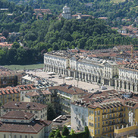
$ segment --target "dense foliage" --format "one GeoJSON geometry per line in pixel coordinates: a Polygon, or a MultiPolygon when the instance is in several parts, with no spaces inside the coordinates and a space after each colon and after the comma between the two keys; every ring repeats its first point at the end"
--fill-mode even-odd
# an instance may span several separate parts
{"type": "Polygon", "coordinates": [[[49,103],[47,109],[47,119],[49,120],[53,120],[56,116],[55,110],[52,104],[49,103]]]}
{"type": "Polygon", "coordinates": [[[77,20],[67,20],[63,19],[59,20],[46,17],[46,19],[43,20],[37,20],[32,23],[29,23],[31,22],[21,24],[20,29],[21,36],[18,38],[23,45],[19,47],[19,43],[15,42],[10,50],[6,49],[0,49],[0,63],[3,64],[29,64],[34,63],[43,62],[43,53],[48,52],[46,51],[57,50],[62,49],[73,48],[77,47],[81,49],[99,49],[113,47],[114,45],[129,44],[130,44],[131,41],[134,45],[138,44],[138,39],[132,39],[128,37],[124,37],[116,32],[116,31],[110,29],[110,27],[105,25],[102,21],[97,19],[77,20]]]}
{"type": "Polygon", "coordinates": [[[89,138],[89,131],[88,127],[85,127],[85,130],[81,132],[77,133],[74,132],[74,130],[71,130],[69,134],[69,132],[67,132],[67,128],[68,129],[65,125],[61,134],[59,130],[60,129],[54,130],[50,133],[49,138],[89,138]],[[63,131],[64,133],[66,130],[66,134],[65,132],[64,134],[63,136],[63,131]]]}
{"type": "Polygon", "coordinates": [[[54,50],[71,48],[77,47],[81,49],[96,49],[112,47],[114,45],[125,44],[129,44],[132,40],[128,37],[124,37],[116,32],[116,31],[110,29],[110,27],[105,25],[102,21],[97,19],[77,20],[73,19],[71,20],[67,20],[63,19],[59,20],[54,19],[50,21],[44,20],[42,20],[36,21],[30,25],[29,24],[21,25],[22,39],[20,39],[24,45],[26,47],[39,49],[39,51],[44,50],[42,49],[49,50],[54,50]]]}
{"type": "MultiPolygon", "coordinates": [[[[66,4],[68,4],[69,7],[71,7],[72,14],[75,14],[76,12],[80,12],[84,14],[90,14],[94,16],[95,17],[105,16],[108,17],[108,24],[112,26],[128,25],[133,23],[135,19],[138,15],[138,9],[137,4],[138,6],[138,2],[137,0],[133,0],[129,1],[130,0],[125,0],[124,2],[116,3],[111,2],[116,0],[69,0],[40,0],[32,1],[34,0],[30,0],[25,4],[29,4],[33,6],[33,8],[48,8],[52,10],[54,14],[55,13],[59,13],[58,14],[62,12],[62,7],[66,4]],[[129,22],[125,22],[120,19],[125,18],[130,19],[130,21],[129,22]],[[92,6],[88,6],[84,5],[87,3],[92,3],[92,6]]],[[[9,0],[18,2],[21,0],[9,0]]],[[[21,3],[24,4],[26,3],[21,3]]]]}
{"type": "MultiPolygon", "coordinates": [[[[8,2],[5,0],[0,0],[0,8],[8,8],[8,10],[0,10],[0,32],[7,38],[6,41],[10,42],[14,42],[14,43],[11,49],[4,48],[2,49],[0,48],[0,65],[9,64],[29,64],[43,62],[43,54],[48,51],[55,50],[73,48],[77,47],[81,49],[97,49],[113,47],[114,45],[129,44],[132,42],[134,45],[138,45],[138,39],[134,38],[124,37],[119,34],[114,30],[113,30],[107,25],[106,25],[104,21],[96,19],[78,20],[73,19],[71,20],[66,20],[64,19],[58,20],[57,16],[61,12],[64,5],[68,3],[71,8],[71,10],[91,14],[97,17],[100,16],[107,16],[104,14],[108,14],[110,7],[106,8],[103,6],[110,4],[112,6],[113,12],[110,11],[111,19],[113,16],[112,22],[108,21],[113,24],[114,22],[114,18],[119,17],[123,18],[129,12],[124,12],[124,14],[120,14],[116,15],[119,11],[116,7],[116,11],[114,11],[114,6],[120,6],[121,11],[122,9],[122,5],[129,2],[127,2],[116,5],[111,4],[107,0],[93,1],[92,7],[85,7],[83,3],[90,2],[89,0],[72,0],[68,1],[58,0],[44,0],[28,1],[29,3],[22,5],[16,5],[12,2],[8,2]],[[37,20],[33,12],[33,8],[31,7],[38,8],[52,8],[53,13],[58,14],[56,15],[44,15],[43,20],[37,20]],[[14,38],[9,36],[9,32],[14,32],[20,32],[20,36],[14,38]],[[102,5],[102,2],[107,3],[102,5]],[[99,4],[95,6],[98,2],[99,4]],[[102,10],[97,10],[100,8],[102,10]]],[[[134,0],[132,3],[134,7],[138,1],[134,0]]],[[[20,0],[9,0],[18,3],[20,0]]],[[[134,11],[134,17],[132,12],[133,19],[136,16],[134,11]]],[[[130,8],[129,3],[126,7],[130,8]]]]}

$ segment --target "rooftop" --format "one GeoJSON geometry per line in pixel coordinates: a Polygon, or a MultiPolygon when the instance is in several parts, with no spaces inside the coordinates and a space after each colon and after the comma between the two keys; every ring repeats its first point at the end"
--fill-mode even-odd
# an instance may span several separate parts
{"type": "Polygon", "coordinates": [[[42,110],[42,109],[47,107],[47,105],[39,104],[41,103],[31,102],[9,102],[5,104],[1,107],[4,108],[12,109],[27,110],[42,110]]]}
{"type": "Polygon", "coordinates": [[[115,90],[107,90],[109,91],[105,91],[103,92],[97,91],[97,92],[92,94],[90,93],[89,93],[84,96],[83,95],[81,102],[80,100],[76,101],[73,103],[72,104],[83,106],[88,106],[90,108],[96,108],[107,109],[115,107],[124,106],[125,106],[136,109],[138,108],[138,97],[133,95],[132,93],[126,93],[122,91],[119,91],[119,92],[115,90]]]}
{"type": "Polygon", "coordinates": [[[53,121],[49,121],[43,120],[45,121],[39,120],[33,120],[32,122],[28,123],[13,123],[3,122],[5,123],[0,122],[0,132],[8,132],[12,133],[10,132],[14,133],[12,132],[17,133],[25,133],[29,134],[27,133],[36,134],[40,132],[38,131],[41,131],[45,126],[49,126],[52,122],[53,121]]]}
{"type": "Polygon", "coordinates": [[[33,117],[35,115],[33,114],[28,112],[20,111],[11,111],[7,113],[0,118],[5,119],[14,119],[27,120],[33,117]]]}
{"type": "Polygon", "coordinates": [[[75,87],[71,85],[67,85],[66,83],[64,84],[62,84],[58,86],[49,87],[49,90],[56,89],[54,90],[58,90],[71,94],[71,95],[84,94],[85,92],[85,91],[79,88],[75,87]]]}

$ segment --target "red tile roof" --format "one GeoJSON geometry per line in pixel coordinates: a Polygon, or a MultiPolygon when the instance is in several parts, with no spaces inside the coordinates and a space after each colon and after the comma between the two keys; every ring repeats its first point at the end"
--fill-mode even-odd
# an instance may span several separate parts
{"type": "Polygon", "coordinates": [[[53,90],[53,89],[65,92],[66,93],[68,93],[72,95],[83,94],[85,93],[84,90],[81,89],[73,86],[72,85],[68,85],[65,84],[57,86],[49,87],[49,90],[53,90]]]}
{"type": "Polygon", "coordinates": [[[2,107],[2,108],[11,109],[26,110],[42,110],[42,109],[47,107],[47,105],[39,104],[41,103],[31,102],[11,102],[4,104],[2,107]]]}
{"type": "Polygon", "coordinates": [[[11,111],[7,113],[0,118],[5,119],[14,119],[27,120],[32,118],[33,116],[34,118],[34,114],[28,112],[20,111],[11,111]]]}

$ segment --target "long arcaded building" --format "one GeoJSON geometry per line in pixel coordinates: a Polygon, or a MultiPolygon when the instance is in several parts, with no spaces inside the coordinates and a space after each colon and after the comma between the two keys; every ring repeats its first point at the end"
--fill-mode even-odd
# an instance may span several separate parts
{"type": "Polygon", "coordinates": [[[53,51],[44,54],[44,71],[49,72],[54,72],[61,75],[72,77],[77,80],[91,83],[96,82],[97,84],[113,86],[116,88],[114,89],[124,90],[133,92],[137,93],[138,91],[138,80],[137,63],[132,64],[132,62],[128,62],[125,66],[123,64],[119,64],[115,61],[98,58],[91,57],[88,53],[75,53],[68,51],[53,51]],[[134,65],[133,66],[129,68],[130,64],[134,65]]]}
{"type": "Polygon", "coordinates": [[[92,58],[83,56],[72,55],[72,53],[69,53],[65,51],[56,51],[58,52],[54,52],[46,53],[44,56],[44,70],[48,72],[55,72],[58,74],[62,74],[66,76],[69,76],[82,81],[91,82],[89,83],[95,82],[107,85],[114,86],[115,80],[114,78],[118,75],[118,71],[117,69],[118,65],[113,61],[100,59],[96,58],[92,58]]]}

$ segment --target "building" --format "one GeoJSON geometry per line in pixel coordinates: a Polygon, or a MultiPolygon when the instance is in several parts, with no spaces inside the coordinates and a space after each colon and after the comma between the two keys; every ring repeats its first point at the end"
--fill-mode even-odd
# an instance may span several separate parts
{"type": "Polygon", "coordinates": [[[123,66],[119,67],[119,77],[116,81],[115,85],[116,89],[125,90],[123,91],[135,92],[133,93],[138,94],[138,61],[131,61],[133,62],[128,62],[128,64],[126,64],[123,66]]]}
{"type": "Polygon", "coordinates": [[[48,136],[51,131],[51,127],[52,123],[51,121],[41,120],[37,120],[34,118],[34,114],[22,111],[10,111],[1,117],[0,128],[0,137],[3,138],[48,138],[48,136]]]}
{"type": "Polygon", "coordinates": [[[88,122],[87,122],[90,133],[90,136],[94,138],[105,136],[107,137],[111,137],[115,136],[115,138],[117,138],[123,136],[126,138],[126,136],[138,136],[137,133],[135,133],[138,129],[137,125],[138,119],[138,96],[134,95],[131,93],[126,93],[121,91],[109,90],[111,91],[106,91],[102,92],[98,91],[94,93],[89,93],[82,97],[81,100],[76,101],[71,104],[71,125],[73,129],[78,130],[84,129],[84,124],[82,123],[83,117],[86,121],[87,120],[87,116],[85,115],[88,111],[88,122]],[[80,109],[84,109],[85,110],[80,111],[80,109]]]}
{"type": "Polygon", "coordinates": [[[8,69],[1,66],[0,67],[0,88],[10,86],[16,86],[17,84],[21,84],[21,78],[23,75],[23,71],[13,71],[8,69]]]}
{"type": "Polygon", "coordinates": [[[36,15],[36,19],[38,19],[42,20],[44,15],[48,14],[51,15],[52,15],[51,10],[49,9],[34,9],[34,12],[36,12],[32,15],[36,15]]]}
{"type": "Polygon", "coordinates": [[[18,101],[16,102],[20,101],[20,92],[18,88],[16,87],[11,87],[9,86],[5,88],[0,88],[0,99],[1,105],[5,104],[5,103],[13,101],[18,101]]]}
{"type": "Polygon", "coordinates": [[[30,92],[26,93],[24,98],[24,102],[35,102],[43,104],[51,103],[51,92],[50,92],[47,90],[36,90],[38,91],[30,92]]]}
{"type": "Polygon", "coordinates": [[[20,101],[24,101],[24,100],[26,93],[33,92],[35,92],[38,88],[37,89],[36,85],[30,84],[26,85],[18,85],[17,87],[20,91],[20,101]]]}
{"type": "Polygon", "coordinates": [[[106,60],[97,58],[88,57],[87,54],[88,53],[82,53],[85,55],[78,55],[70,52],[62,51],[58,51],[56,52],[52,52],[44,54],[44,71],[51,72],[56,72],[57,74],[61,74],[63,75],[72,77],[78,80],[84,81],[92,83],[93,82],[100,83],[106,85],[114,86],[115,84],[115,79],[118,75],[118,64],[116,64],[116,62],[110,60],[106,60]]]}
{"type": "Polygon", "coordinates": [[[88,126],[88,109],[87,105],[84,104],[80,101],[76,101],[78,102],[73,102],[75,103],[71,104],[71,128],[77,130],[83,131],[85,128],[85,126],[88,126]]]}
{"type": "Polygon", "coordinates": [[[61,14],[63,18],[67,19],[71,19],[72,18],[70,9],[69,6],[68,8],[66,4],[63,8],[63,10],[62,14],[61,14]]]}
{"type": "Polygon", "coordinates": [[[35,114],[35,118],[38,119],[48,120],[47,119],[47,105],[39,104],[41,103],[29,102],[11,102],[4,104],[1,108],[1,116],[5,115],[7,112],[12,111],[22,111],[26,112],[33,113],[35,114]]]}
{"type": "Polygon", "coordinates": [[[5,88],[0,88],[0,97],[1,105],[5,104],[5,103],[13,101],[18,102],[22,100],[23,98],[24,100],[24,97],[25,93],[36,90],[36,87],[33,85],[18,85],[15,87],[8,86],[5,88]]]}
{"type": "Polygon", "coordinates": [[[73,102],[85,94],[85,91],[79,88],[75,87],[71,85],[62,84],[62,85],[50,87],[48,88],[52,95],[51,94],[52,101],[51,103],[53,104],[56,110],[57,114],[68,114],[68,116],[71,112],[71,106],[70,108],[71,102],[73,102]]]}

